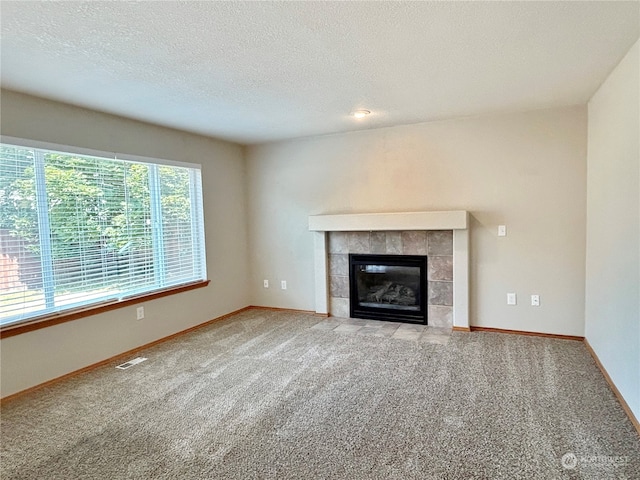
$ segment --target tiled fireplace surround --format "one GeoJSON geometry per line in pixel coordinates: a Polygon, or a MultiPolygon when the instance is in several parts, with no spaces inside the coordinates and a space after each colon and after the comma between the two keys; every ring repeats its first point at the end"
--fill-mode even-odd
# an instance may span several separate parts
{"type": "Polygon", "coordinates": [[[428,255],[427,279],[428,283],[428,325],[446,327],[452,327],[453,305],[453,230],[445,231],[400,231],[354,232],[328,232],[329,300],[329,312],[331,316],[347,318],[350,312],[349,283],[349,253],[362,254],[423,255],[428,255]]]}
{"type": "Polygon", "coordinates": [[[375,254],[428,255],[428,323],[433,326],[452,326],[459,329],[469,329],[469,250],[468,211],[449,211],[444,212],[421,212],[366,214],[320,215],[309,217],[309,230],[314,231],[314,254],[316,313],[342,317],[349,317],[349,304],[348,253],[375,254]]]}

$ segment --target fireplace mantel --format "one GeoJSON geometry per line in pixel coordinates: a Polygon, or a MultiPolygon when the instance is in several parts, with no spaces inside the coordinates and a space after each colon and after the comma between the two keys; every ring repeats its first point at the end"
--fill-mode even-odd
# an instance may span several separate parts
{"type": "Polygon", "coordinates": [[[419,230],[453,230],[454,289],[453,322],[454,327],[465,329],[469,328],[469,236],[467,211],[435,211],[429,212],[367,213],[309,216],[309,230],[314,232],[314,258],[316,313],[328,314],[327,231],[396,231],[419,230]]]}
{"type": "Polygon", "coordinates": [[[309,217],[309,230],[314,231],[376,231],[429,230],[467,230],[468,216],[468,211],[439,211],[437,212],[418,212],[384,213],[345,214],[331,215],[317,215],[309,217]]]}

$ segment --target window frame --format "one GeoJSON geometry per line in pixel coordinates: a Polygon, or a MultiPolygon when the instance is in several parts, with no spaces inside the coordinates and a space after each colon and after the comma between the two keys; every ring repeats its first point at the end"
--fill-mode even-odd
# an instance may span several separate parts
{"type": "MultiPolygon", "coordinates": [[[[129,306],[158,298],[208,286],[210,282],[207,276],[206,251],[206,243],[204,223],[204,193],[200,182],[198,186],[202,205],[194,205],[194,199],[190,200],[193,209],[201,210],[194,215],[202,219],[199,238],[202,244],[198,252],[202,266],[203,280],[193,280],[168,286],[163,286],[139,293],[133,292],[119,297],[52,312],[47,312],[0,326],[0,339],[109,311],[129,306]]],[[[108,151],[104,151],[74,146],[40,141],[4,135],[0,135],[0,143],[73,155],[81,155],[104,158],[110,160],[120,160],[159,166],[171,166],[202,170],[202,166],[198,164],[108,151]]],[[[191,177],[190,183],[194,181],[191,177]]]]}

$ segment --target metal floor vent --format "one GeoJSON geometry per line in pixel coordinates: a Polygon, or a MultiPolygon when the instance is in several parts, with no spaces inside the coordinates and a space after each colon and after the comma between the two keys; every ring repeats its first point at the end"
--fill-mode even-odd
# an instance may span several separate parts
{"type": "Polygon", "coordinates": [[[127,369],[135,365],[143,362],[147,360],[147,358],[139,357],[136,358],[120,365],[116,366],[117,369],[127,369]]]}

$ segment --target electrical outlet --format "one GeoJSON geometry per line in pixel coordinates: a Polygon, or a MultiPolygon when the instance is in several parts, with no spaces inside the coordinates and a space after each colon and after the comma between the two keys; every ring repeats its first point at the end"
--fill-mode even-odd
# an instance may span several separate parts
{"type": "Polygon", "coordinates": [[[531,305],[534,306],[540,306],[540,296],[536,294],[532,295],[531,296],[531,305]]]}
{"type": "Polygon", "coordinates": [[[506,225],[499,225],[498,228],[498,236],[506,236],[506,225]]]}
{"type": "Polygon", "coordinates": [[[144,307],[142,306],[139,307],[137,307],[136,314],[136,316],[137,320],[141,320],[145,318],[144,307]]]}
{"type": "Polygon", "coordinates": [[[269,282],[266,278],[264,281],[263,279],[263,284],[264,288],[269,288],[269,282]]]}
{"type": "Polygon", "coordinates": [[[286,280],[282,280],[281,283],[281,288],[282,290],[286,290],[287,288],[287,284],[286,280]]]}
{"type": "Polygon", "coordinates": [[[517,298],[516,293],[507,293],[507,305],[516,305],[517,303],[517,298]]]}

